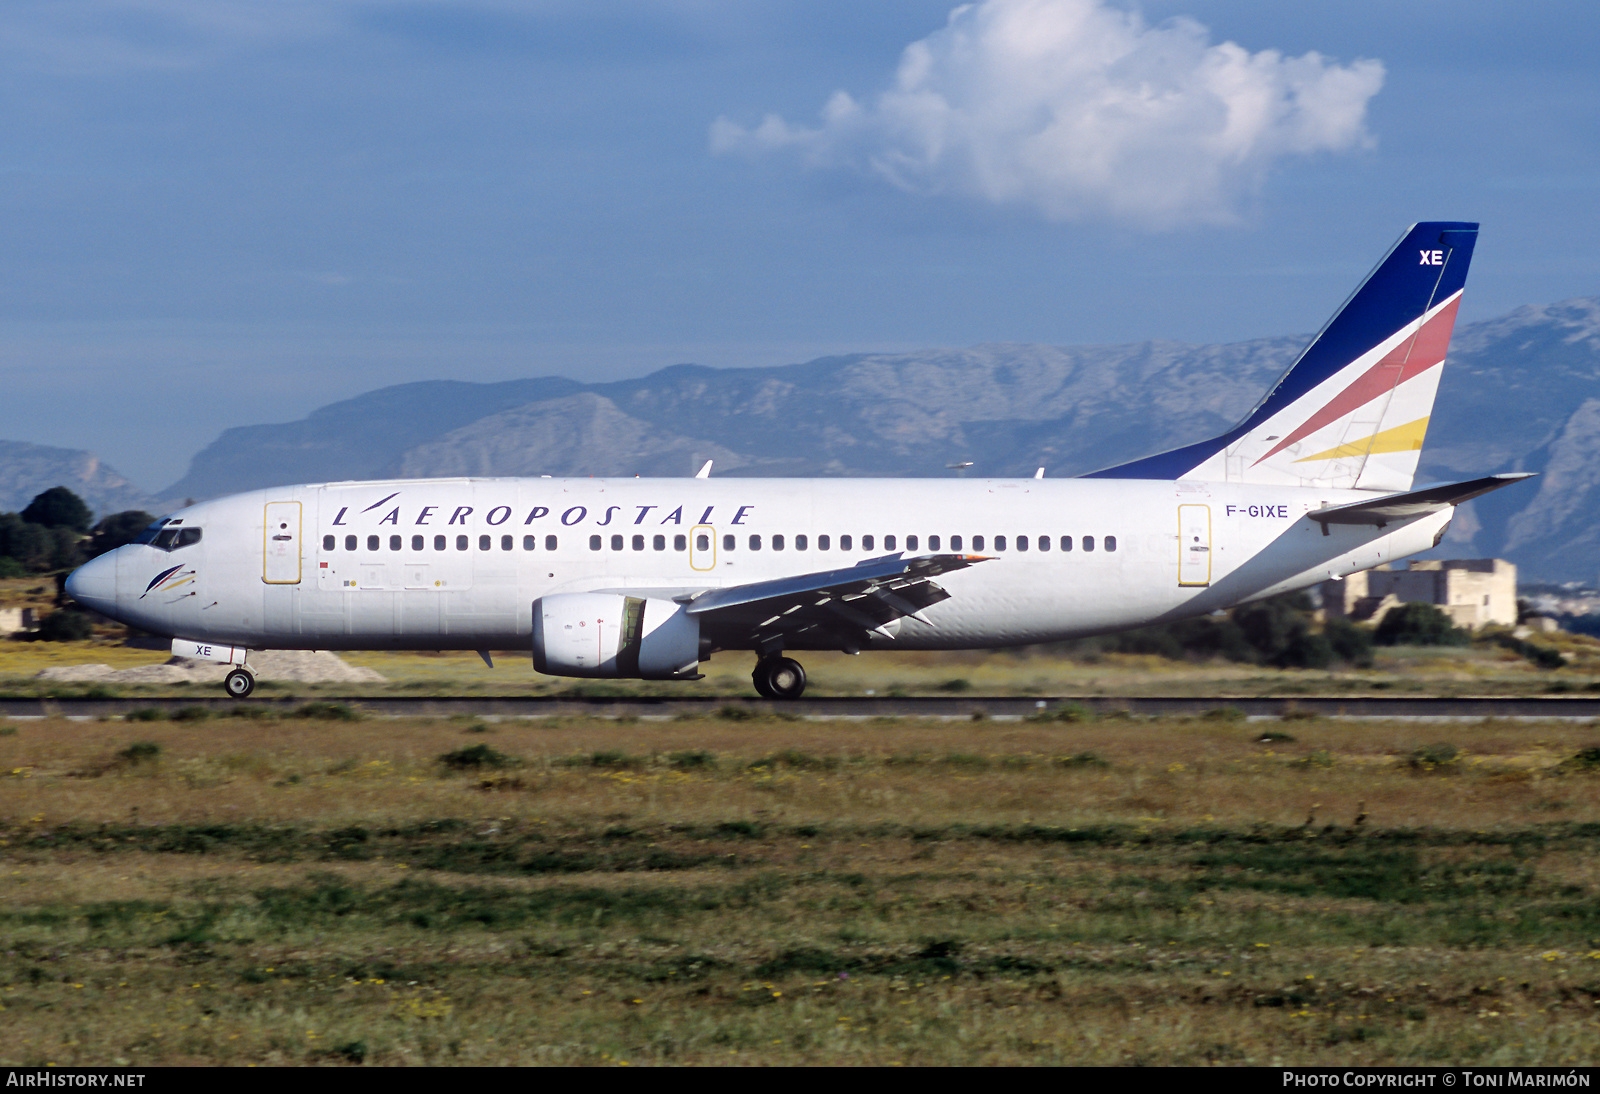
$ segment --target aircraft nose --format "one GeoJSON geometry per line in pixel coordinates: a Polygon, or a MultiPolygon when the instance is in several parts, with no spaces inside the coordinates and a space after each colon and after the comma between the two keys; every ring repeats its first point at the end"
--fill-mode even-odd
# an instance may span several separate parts
{"type": "Polygon", "coordinates": [[[117,568],[113,551],[91,560],[71,573],[65,581],[65,592],[83,606],[110,616],[116,607],[117,581],[117,568]]]}

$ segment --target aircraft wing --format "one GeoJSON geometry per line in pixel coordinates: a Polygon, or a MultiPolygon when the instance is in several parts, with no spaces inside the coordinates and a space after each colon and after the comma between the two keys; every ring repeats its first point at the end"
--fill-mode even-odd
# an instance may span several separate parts
{"type": "Polygon", "coordinates": [[[1415,490],[1311,511],[1307,516],[1324,524],[1368,524],[1383,527],[1390,523],[1430,514],[1531,477],[1534,473],[1505,473],[1454,483],[1434,485],[1415,490]]]}
{"type": "Polygon", "coordinates": [[[987,556],[947,554],[908,557],[898,554],[864,561],[856,566],[706,591],[687,603],[686,613],[700,618],[704,627],[729,642],[761,649],[765,644],[834,647],[855,651],[874,633],[892,638],[888,625],[905,616],[920,619],[919,611],[950,596],[933,578],[987,560],[987,556]]]}

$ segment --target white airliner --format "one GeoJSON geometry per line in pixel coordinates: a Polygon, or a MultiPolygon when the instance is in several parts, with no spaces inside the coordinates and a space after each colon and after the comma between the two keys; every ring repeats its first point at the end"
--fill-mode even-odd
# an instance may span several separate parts
{"type": "Polygon", "coordinates": [[[799,698],[807,677],[788,651],[982,648],[1059,640],[1194,616],[1387,563],[1438,544],[1457,504],[1527,476],[1507,474],[1414,489],[1412,483],[1476,236],[1476,223],[1436,222],[1412,226],[1261,402],[1236,428],[1211,440],[1074,479],[904,480],[688,479],[440,479],[288,486],[198,503],[157,521],[136,542],[94,559],[71,575],[65,588],[79,602],[114,619],[173,639],[173,652],[234,665],[226,689],[241,698],[253,690],[250,649],[382,650],[529,649],[538,672],[571,677],[698,679],[698,665],[721,649],[755,652],[754,687],[767,698],[799,698]]]}

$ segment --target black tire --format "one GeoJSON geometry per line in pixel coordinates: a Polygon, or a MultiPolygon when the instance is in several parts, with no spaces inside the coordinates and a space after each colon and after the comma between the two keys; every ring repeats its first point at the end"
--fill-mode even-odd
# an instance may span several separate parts
{"type": "Polygon", "coordinates": [[[230,698],[241,699],[248,697],[252,692],[255,686],[255,678],[251,673],[243,669],[235,669],[228,673],[225,679],[225,688],[230,698]]]}
{"type": "Polygon", "coordinates": [[[784,657],[771,657],[758,662],[752,678],[758,693],[767,698],[779,700],[795,700],[800,698],[805,689],[807,681],[805,671],[798,661],[784,657]]]}
{"type": "Polygon", "coordinates": [[[764,663],[758,662],[752,674],[752,682],[755,689],[760,696],[770,699],[775,698],[768,685],[764,668],[764,663]]]}

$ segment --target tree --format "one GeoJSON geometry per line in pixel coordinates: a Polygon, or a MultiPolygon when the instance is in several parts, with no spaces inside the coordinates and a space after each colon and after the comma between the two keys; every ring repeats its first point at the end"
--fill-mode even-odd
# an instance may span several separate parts
{"type": "Polygon", "coordinates": [[[94,526],[89,551],[90,556],[94,557],[130,543],[156,519],[142,510],[129,510],[107,516],[94,526]]]}
{"type": "Polygon", "coordinates": [[[50,529],[37,524],[28,522],[15,513],[0,513],[0,555],[14,559],[28,570],[36,572],[48,569],[56,547],[56,541],[50,529]]]}
{"type": "Polygon", "coordinates": [[[81,533],[88,532],[93,515],[83,500],[64,486],[55,486],[36,496],[22,512],[21,516],[24,521],[50,528],[65,527],[81,533]]]}

